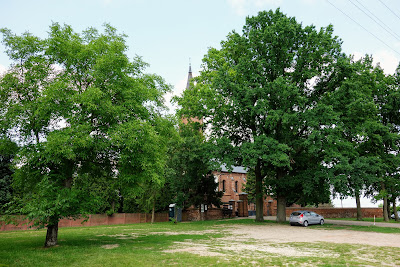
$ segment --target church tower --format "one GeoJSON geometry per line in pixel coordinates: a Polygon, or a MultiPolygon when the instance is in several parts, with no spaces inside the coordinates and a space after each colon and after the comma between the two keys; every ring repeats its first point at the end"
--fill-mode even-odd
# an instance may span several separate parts
{"type": "MultiPolygon", "coordinates": [[[[191,81],[193,78],[192,70],[191,65],[191,63],[189,63],[189,69],[188,73],[187,84],[185,90],[190,90],[191,88],[191,84],[190,86],[191,81]]],[[[190,118],[190,121],[193,122],[197,122],[201,124],[203,124],[203,120],[196,117],[194,118],[190,118]]],[[[183,117],[182,118],[182,122],[183,124],[187,124],[189,120],[187,118],[183,117]]]]}
{"type": "Polygon", "coordinates": [[[192,74],[191,63],[189,63],[189,69],[186,88],[187,91],[190,87],[190,82],[193,78],[192,74]]]}

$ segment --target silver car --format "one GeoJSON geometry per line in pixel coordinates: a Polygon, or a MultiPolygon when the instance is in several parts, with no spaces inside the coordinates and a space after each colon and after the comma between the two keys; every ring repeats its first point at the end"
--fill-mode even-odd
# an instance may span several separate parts
{"type": "Polygon", "coordinates": [[[312,224],[318,224],[323,225],[324,223],[324,217],[314,212],[305,210],[303,211],[294,211],[290,216],[290,220],[289,218],[290,225],[301,225],[305,227],[312,224]]]}
{"type": "MultiPolygon", "coordinates": [[[[391,217],[393,219],[395,219],[395,214],[392,214],[391,217]]],[[[398,216],[400,217],[400,211],[397,211],[398,216]]]]}

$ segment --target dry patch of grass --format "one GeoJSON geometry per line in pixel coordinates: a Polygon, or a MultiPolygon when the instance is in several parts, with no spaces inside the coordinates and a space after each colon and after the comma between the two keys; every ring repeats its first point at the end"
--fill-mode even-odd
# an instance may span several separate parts
{"type": "Polygon", "coordinates": [[[106,249],[112,249],[120,247],[119,246],[119,244],[110,244],[108,245],[104,245],[100,247],[106,249]]]}

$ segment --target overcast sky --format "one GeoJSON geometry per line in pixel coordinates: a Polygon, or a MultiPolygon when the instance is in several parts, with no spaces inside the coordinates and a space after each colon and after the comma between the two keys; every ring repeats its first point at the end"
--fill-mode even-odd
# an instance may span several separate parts
{"type": "MultiPolygon", "coordinates": [[[[189,62],[190,58],[194,75],[198,73],[201,67],[201,61],[210,46],[218,48],[221,41],[233,30],[240,32],[247,16],[256,15],[259,11],[280,8],[282,12],[294,17],[305,25],[313,24],[318,28],[333,24],[335,30],[334,33],[342,39],[344,52],[360,57],[365,54],[373,55],[375,62],[380,62],[386,73],[393,73],[399,62],[400,56],[400,28],[395,26],[400,25],[400,1],[396,0],[204,0],[200,1],[184,0],[73,0],[66,1],[31,0],[0,0],[0,27],[6,27],[18,34],[27,31],[44,38],[52,22],[66,23],[79,32],[89,27],[102,28],[103,23],[108,23],[129,36],[127,42],[129,46],[128,55],[132,58],[137,54],[150,64],[147,72],[160,74],[174,89],[174,94],[180,94],[185,87],[189,62]]],[[[0,45],[0,72],[4,70],[11,64],[4,52],[4,46],[0,45]]]]}

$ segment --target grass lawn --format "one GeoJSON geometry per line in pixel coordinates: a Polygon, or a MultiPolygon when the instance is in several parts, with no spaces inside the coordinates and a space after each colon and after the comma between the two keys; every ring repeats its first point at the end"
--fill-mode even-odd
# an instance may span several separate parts
{"type": "MultiPolygon", "coordinates": [[[[269,221],[262,223],[256,223],[250,219],[230,220],[182,223],[175,224],[171,223],[139,224],[91,227],[59,228],[59,246],[47,249],[43,248],[45,234],[44,230],[0,232],[0,266],[162,266],[167,265],[190,266],[235,266],[239,265],[272,266],[302,265],[313,266],[354,266],[358,265],[379,266],[384,262],[400,266],[400,248],[390,247],[382,247],[378,248],[365,245],[338,244],[325,242],[309,243],[303,238],[299,238],[299,242],[261,244],[259,240],[250,239],[239,241],[225,228],[236,225],[261,224],[268,226],[275,223],[269,221]],[[231,245],[239,242],[243,250],[237,251],[231,249],[231,245]],[[288,255],[287,251],[297,252],[288,255]]],[[[334,229],[329,224],[317,229],[334,229]]]]}

